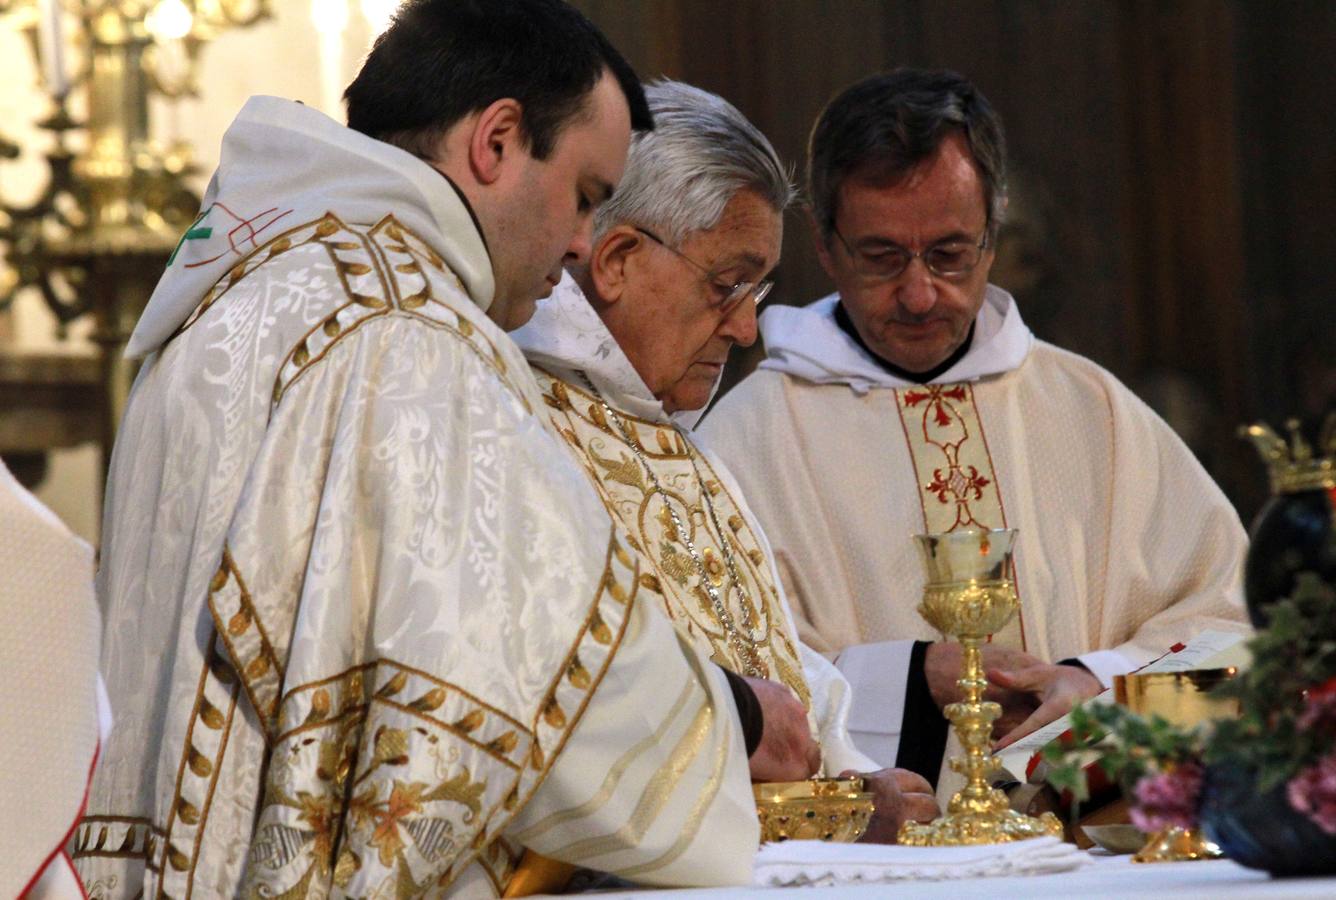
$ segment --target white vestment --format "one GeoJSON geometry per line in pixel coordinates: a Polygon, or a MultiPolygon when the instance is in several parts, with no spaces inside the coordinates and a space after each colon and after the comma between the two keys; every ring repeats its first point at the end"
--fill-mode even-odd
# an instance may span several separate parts
{"type": "Polygon", "coordinates": [[[711,411],[696,434],[732,466],[771,540],[805,641],[830,654],[855,687],[850,729],[859,746],[884,765],[894,762],[902,729],[903,694],[912,640],[937,637],[916,611],[925,577],[910,535],[970,527],[1019,528],[1015,565],[1022,613],[997,639],[1050,662],[1077,656],[1105,685],[1207,627],[1246,630],[1240,583],[1247,538],[1230,503],[1168,426],[1111,375],[1090,361],[1033,338],[1010,295],[989,286],[970,349],[956,365],[926,386],[904,381],[881,366],[834,321],[835,295],[802,308],[773,307],[760,320],[769,358],[711,411]]]}
{"type": "Polygon", "coordinates": [[[596,483],[604,499],[626,527],[640,553],[642,577],[683,636],[730,670],[747,675],[747,661],[735,647],[701,583],[702,576],[644,466],[648,465],[670,499],[737,631],[760,636],[747,653],[763,676],[787,684],[807,708],[814,735],[821,744],[826,773],[879,768],[853,745],[846,729],[850,698],[848,682],[828,660],[800,643],[768,543],[732,474],[714,457],[700,452],[679,429],[694,426],[701,411],[667,414],[569,274],[548,299],[539,303],[532,321],[512,336],[535,369],[549,416],[574,457],[596,483]],[[605,401],[637,439],[644,463],[626,440],[616,420],[610,422],[602,405],[605,401]],[[729,531],[727,552],[714,524],[715,519],[729,531]],[[742,589],[731,590],[730,558],[742,589]]]}
{"type": "Polygon", "coordinates": [[[466,205],[440,173],[405,152],[353,132],[299,103],[255,97],[230,128],[200,218],[183,239],[130,344],[148,356],[132,393],[111,466],[98,588],[105,615],[103,667],[119,719],[72,847],[90,896],[498,896],[512,880],[522,849],[655,884],[745,883],[758,834],[740,727],[725,678],[687,644],[640,588],[636,562],[587,479],[544,425],[542,398],[517,347],[484,313],[495,289],[487,249],[466,205]]]}
{"type": "Polygon", "coordinates": [[[111,720],[98,681],[99,614],[93,594],[93,550],[23,488],[0,461],[0,735],[0,897],[64,900],[82,896],[64,847],[82,812],[101,737],[105,738],[111,720]]]}

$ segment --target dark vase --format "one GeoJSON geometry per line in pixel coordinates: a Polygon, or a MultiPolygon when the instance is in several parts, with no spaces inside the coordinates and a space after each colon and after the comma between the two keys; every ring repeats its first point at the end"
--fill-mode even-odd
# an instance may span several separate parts
{"type": "Polygon", "coordinates": [[[1252,526],[1245,568],[1245,593],[1248,611],[1254,627],[1263,629],[1270,618],[1265,609],[1272,603],[1291,594],[1297,572],[1314,571],[1329,583],[1336,583],[1336,491],[1321,487],[1273,495],[1262,508],[1252,526]]]}
{"type": "Polygon", "coordinates": [[[1336,875],[1336,835],[1328,835],[1306,816],[1294,810],[1289,804],[1284,783],[1263,794],[1257,792],[1253,771],[1233,766],[1211,766],[1206,772],[1201,805],[1201,825],[1207,837],[1219,845],[1227,857],[1246,867],[1264,870],[1276,876],[1336,875]]]}

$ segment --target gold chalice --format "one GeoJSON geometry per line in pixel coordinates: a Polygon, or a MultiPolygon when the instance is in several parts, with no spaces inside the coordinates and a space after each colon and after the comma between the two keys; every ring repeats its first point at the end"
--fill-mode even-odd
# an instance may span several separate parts
{"type": "Polygon", "coordinates": [[[962,646],[962,673],[958,683],[966,699],[946,706],[945,713],[954,726],[966,756],[949,760],[951,768],[966,777],[968,784],[951,798],[946,815],[930,824],[907,822],[899,830],[899,843],[920,846],[944,846],[998,843],[1050,835],[1062,837],[1062,823],[1050,812],[1036,819],[1010,809],[1006,794],[990,785],[990,777],[1000,765],[991,754],[992,725],[1002,712],[999,704],[982,700],[987,684],[979,646],[1008,623],[1020,607],[1011,573],[1015,528],[914,535],[928,576],[918,613],[945,637],[956,637],[962,646]]]}
{"type": "Polygon", "coordinates": [[[758,783],[753,786],[760,821],[762,842],[778,842],[791,839],[839,842],[854,842],[865,832],[874,810],[873,794],[866,791],[864,778],[816,778],[795,782],[758,783]]]}

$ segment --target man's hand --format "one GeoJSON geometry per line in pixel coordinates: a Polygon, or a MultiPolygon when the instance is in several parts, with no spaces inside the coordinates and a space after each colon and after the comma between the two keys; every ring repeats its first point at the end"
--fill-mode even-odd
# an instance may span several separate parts
{"type": "Polygon", "coordinates": [[[762,710],[763,726],[761,742],[748,761],[752,782],[773,782],[798,781],[809,777],[817,771],[821,762],[820,748],[811,735],[805,709],[788,688],[780,683],[766,679],[747,677],[746,681],[755,694],[762,710]]]}
{"type": "Polygon", "coordinates": [[[988,668],[987,673],[990,682],[1008,690],[1024,692],[1038,699],[1040,705],[1023,721],[997,740],[996,749],[1003,748],[1069,712],[1076,703],[1100,693],[1104,689],[1099,680],[1085,668],[1070,665],[1038,663],[1019,669],[988,668]]]}
{"type": "MultiPolygon", "coordinates": [[[[963,700],[963,693],[956,683],[960,676],[962,651],[959,643],[937,643],[929,644],[924,657],[924,671],[930,694],[939,708],[944,710],[948,704],[963,700]]],[[[994,723],[993,734],[994,738],[1009,734],[1030,718],[1040,707],[1041,701],[1028,691],[1011,689],[995,684],[990,684],[985,694],[984,700],[1000,703],[1003,715],[994,723]]],[[[988,671],[998,670],[1016,672],[1045,664],[1036,658],[1019,650],[986,645],[981,648],[984,668],[988,671]]]]}
{"type": "Polygon", "coordinates": [[[860,842],[887,844],[896,844],[899,828],[905,821],[930,822],[941,814],[930,784],[920,775],[904,769],[883,769],[872,773],[859,773],[851,770],[841,773],[840,778],[861,777],[865,779],[868,790],[874,794],[875,812],[860,842]]]}

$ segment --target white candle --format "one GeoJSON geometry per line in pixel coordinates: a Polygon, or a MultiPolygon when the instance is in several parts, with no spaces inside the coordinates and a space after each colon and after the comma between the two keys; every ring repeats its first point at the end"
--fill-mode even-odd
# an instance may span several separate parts
{"type": "Polygon", "coordinates": [[[344,47],[344,32],[347,26],[350,12],[348,0],[312,0],[312,20],[318,35],[318,49],[321,101],[323,111],[337,120],[343,121],[341,97],[343,86],[342,66],[344,47]]]}
{"type": "Polygon", "coordinates": [[[69,92],[70,86],[65,67],[61,0],[39,0],[39,18],[38,23],[39,51],[47,88],[54,98],[61,99],[69,92]]]}

